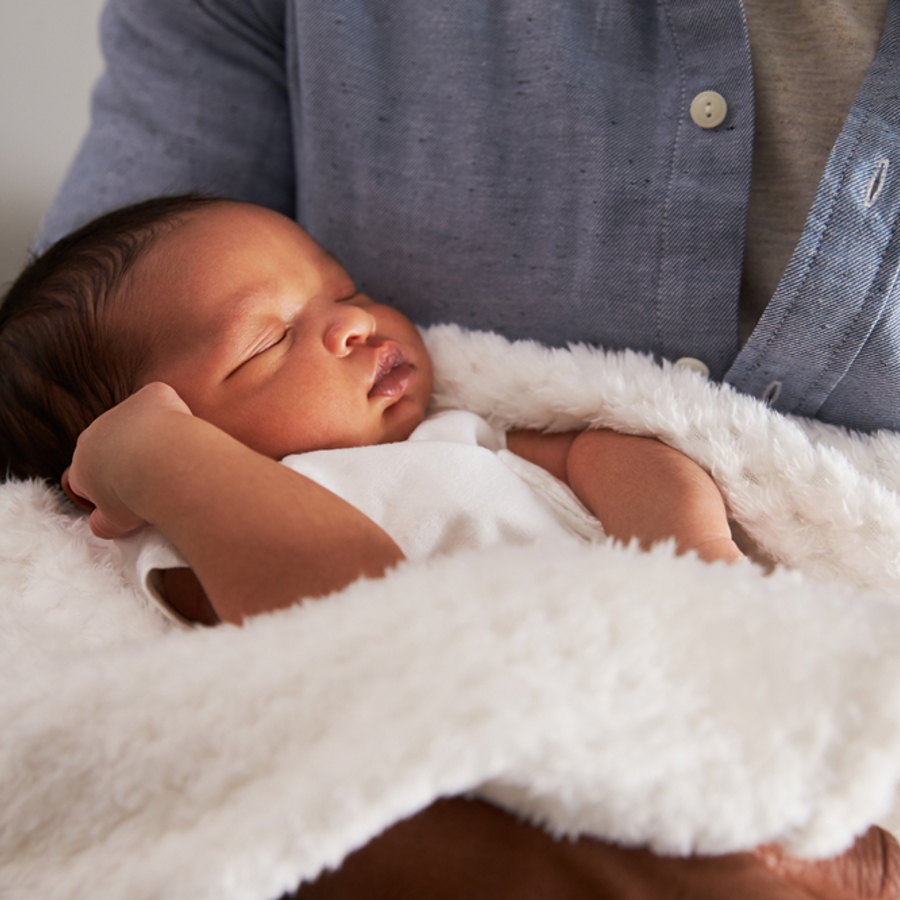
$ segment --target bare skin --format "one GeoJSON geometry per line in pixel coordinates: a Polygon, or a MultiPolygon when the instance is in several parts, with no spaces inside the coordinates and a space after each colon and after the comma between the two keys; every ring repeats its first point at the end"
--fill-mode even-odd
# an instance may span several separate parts
{"type": "Polygon", "coordinates": [[[67,491],[92,503],[90,525],[95,534],[106,539],[121,536],[150,521],[184,553],[220,621],[239,623],[247,616],[287,606],[304,597],[322,597],[363,576],[376,577],[403,558],[399,549],[383,530],[354,508],[320,486],[247,447],[209,423],[192,415],[173,389],[154,382],[97,420],[82,434],[66,479],[67,491]]]}
{"type": "Polygon", "coordinates": [[[347,858],[338,871],[326,873],[291,895],[292,900],[461,900],[698,900],[896,900],[900,895],[900,845],[882,829],[871,828],[849,851],[836,859],[810,863],[792,859],[771,848],[716,857],[666,858],[641,849],[626,849],[587,838],[559,841],[484,802],[456,798],[437,802],[422,812],[395,825],[347,858]]]}
{"type": "Polygon", "coordinates": [[[733,562],[744,557],[732,537],[722,496],[711,477],[691,459],[656,440],[604,430],[548,435],[527,431],[512,432],[508,437],[509,450],[539,465],[569,485],[586,506],[599,518],[607,534],[622,543],[635,539],[644,550],[669,538],[674,539],[678,553],[694,551],[704,560],[733,562]]]}

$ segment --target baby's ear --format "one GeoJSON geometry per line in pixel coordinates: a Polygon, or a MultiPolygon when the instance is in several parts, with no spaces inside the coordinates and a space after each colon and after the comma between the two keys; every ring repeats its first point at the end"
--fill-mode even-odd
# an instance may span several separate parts
{"type": "Polygon", "coordinates": [[[70,484],[69,477],[69,468],[66,468],[61,479],[61,485],[63,490],[66,495],[77,507],[86,512],[91,513],[97,507],[92,503],[89,500],[74,492],[70,484]]]}

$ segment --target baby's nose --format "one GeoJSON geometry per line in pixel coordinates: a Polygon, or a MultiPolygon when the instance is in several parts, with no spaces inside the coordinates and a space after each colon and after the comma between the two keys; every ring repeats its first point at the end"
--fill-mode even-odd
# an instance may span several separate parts
{"type": "Polygon", "coordinates": [[[325,345],[330,352],[339,357],[347,355],[355,344],[364,343],[375,330],[375,318],[363,308],[350,303],[336,304],[333,317],[325,333],[325,345]]]}

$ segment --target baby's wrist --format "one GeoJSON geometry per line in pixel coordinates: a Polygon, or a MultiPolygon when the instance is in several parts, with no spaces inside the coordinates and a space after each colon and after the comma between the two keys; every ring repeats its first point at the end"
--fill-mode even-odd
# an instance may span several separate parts
{"type": "Polygon", "coordinates": [[[189,414],[168,410],[152,410],[137,416],[129,423],[114,446],[108,471],[112,487],[123,503],[146,518],[162,495],[177,491],[179,480],[194,461],[202,457],[208,443],[206,432],[211,426],[189,414]]]}

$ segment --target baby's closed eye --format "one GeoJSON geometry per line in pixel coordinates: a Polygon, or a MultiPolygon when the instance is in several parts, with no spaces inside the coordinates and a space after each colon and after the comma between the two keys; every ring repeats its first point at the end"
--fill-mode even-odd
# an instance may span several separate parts
{"type": "Polygon", "coordinates": [[[289,328],[276,335],[268,337],[259,343],[256,347],[252,348],[249,352],[228,374],[229,378],[237,373],[247,365],[283,343],[287,339],[289,328]]]}

